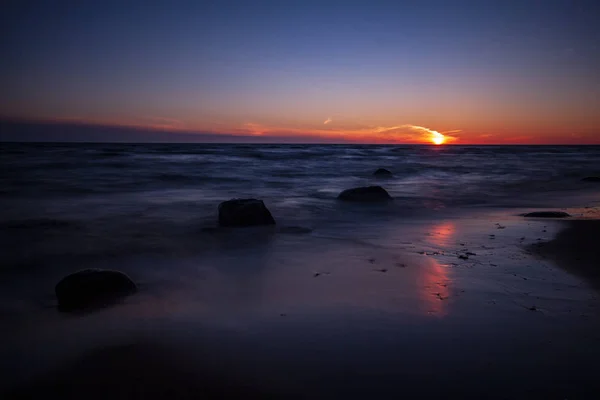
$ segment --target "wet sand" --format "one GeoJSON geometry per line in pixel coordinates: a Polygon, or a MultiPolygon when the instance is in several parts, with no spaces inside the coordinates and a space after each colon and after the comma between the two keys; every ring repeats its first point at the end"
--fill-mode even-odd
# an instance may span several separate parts
{"type": "Polygon", "coordinates": [[[574,274],[579,275],[595,287],[600,289],[600,220],[572,220],[565,223],[565,228],[557,234],[553,240],[533,245],[529,248],[533,253],[551,260],[565,270],[574,274]]]}
{"type": "Polygon", "coordinates": [[[20,300],[18,307],[3,306],[3,319],[11,328],[2,333],[3,390],[9,398],[33,398],[56,395],[62,398],[418,398],[592,398],[600,388],[596,374],[600,351],[600,306],[594,262],[598,260],[595,240],[600,221],[527,220],[517,215],[523,210],[488,211],[439,219],[406,221],[403,225],[363,227],[361,242],[337,236],[322,226],[307,234],[225,231],[207,233],[206,240],[214,250],[193,258],[154,257],[125,260],[117,266],[140,283],[140,293],[109,309],[83,315],[62,315],[53,308],[52,284],[70,268],[49,273],[46,280],[11,285],[20,300]]]}

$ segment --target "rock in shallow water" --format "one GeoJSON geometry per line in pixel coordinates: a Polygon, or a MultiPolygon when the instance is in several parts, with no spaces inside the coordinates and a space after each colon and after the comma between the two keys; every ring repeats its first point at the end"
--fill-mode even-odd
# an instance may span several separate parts
{"type": "Polygon", "coordinates": [[[289,226],[285,227],[282,227],[280,230],[281,233],[298,234],[302,234],[311,233],[313,230],[309,228],[296,226],[289,226]]]}
{"type": "Polygon", "coordinates": [[[384,168],[379,168],[372,174],[379,177],[387,177],[392,176],[392,172],[384,168]]]}
{"type": "Polygon", "coordinates": [[[380,186],[370,186],[368,187],[363,187],[348,189],[339,194],[338,198],[339,200],[357,202],[373,202],[388,201],[393,199],[386,190],[380,186]]]}
{"type": "Polygon", "coordinates": [[[263,225],[274,225],[276,222],[262,200],[252,199],[234,199],[220,203],[218,208],[219,214],[219,223],[221,226],[236,227],[241,227],[263,225]]]}
{"type": "Polygon", "coordinates": [[[55,291],[58,301],[59,308],[63,311],[68,311],[86,308],[92,306],[102,306],[115,301],[120,298],[136,292],[137,288],[134,282],[125,274],[118,271],[94,269],[86,269],[72,274],[65,277],[55,286],[55,291]]]}
{"type": "Polygon", "coordinates": [[[587,182],[595,182],[600,183],[600,176],[593,176],[589,177],[586,177],[582,179],[582,181],[587,182]]]}
{"type": "Polygon", "coordinates": [[[524,217],[546,218],[561,218],[570,217],[569,213],[558,211],[541,211],[537,212],[533,212],[525,214],[524,213],[524,217]]]}

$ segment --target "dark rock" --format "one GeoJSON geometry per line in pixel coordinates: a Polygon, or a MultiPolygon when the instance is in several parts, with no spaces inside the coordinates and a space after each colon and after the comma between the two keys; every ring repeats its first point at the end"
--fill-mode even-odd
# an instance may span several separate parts
{"type": "Polygon", "coordinates": [[[241,227],[263,225],[274,225],[276,222],[262,200],[252,199],[233,199],[221,203],[218,208],[219,216],[219,222],[220,226],[241,227]]]}
{"type": "Polygon", "coordinates": [[[582,181],[587,182],[600,182],[600,176],[592,176],[590,177],[586,177],[582,179],[582,181]]]}
{"type": "Polygon", "coordinates": [[[381,177],[388,177],[393,175],[392,172],[384,168],[378,168],[373,174],[373,175],[381,177]]]}
{"type": "Polygon", "coordinates": [[[339,200],[357,202],[374,202],[387,201],[392,200],[392,198],[387,191],[380,186],[371,186],[367,187],[362,187],[344,190],[338,197],[339,200]]]}
{"type": "Polygon", "coordinates": [[[525,217],[542,218],[561,218],[570,217],[569,213],[558,211],[541,211],[537,212],[533,212],[522,215],[525,217]]]}
{"type": "Polygon", "coordinates": [[[115,301],[120,298],[138,291],[135,283],[125,274],[118,271],[94,269],[87,269],[79,271],[65,277],[55,286],[55,291],[58,301],[59,309],[66,311],[85,308],[92,306],[102,306],[115,301]]]}
{"type": "Polygon", "coordinates": [[[304,234],[311,233],[313,230],[309,228],[297,226],[289,226],[285,227],[282,227],[280,230],[281,233],[296,234],[304,234]]]}

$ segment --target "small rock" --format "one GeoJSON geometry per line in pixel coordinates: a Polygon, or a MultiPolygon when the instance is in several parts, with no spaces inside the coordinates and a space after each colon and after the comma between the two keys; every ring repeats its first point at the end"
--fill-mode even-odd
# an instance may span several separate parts
{"type": "Polygon", "coordinates": [[[125,274],[118,271],[94,269],[88,269],[79,271],[65,277],[55,286],[55,293],[58,300],[58,307],[63,311],[69,311],[86,308],[92,306],[103,306],[137,291],[137,287],[133,281],[125,274]]]}
{"type": "Polygon", "coordinates": [[[467,260],[470,258],[466,255],[459,255],[458,258],[460,259],[467,260]]]}
{"type": "Polygon", "coordinates": [[[234,199],[220,203],[218,208],[219,216],[219,223],[221,226],[236,227],[242,227],[262,225],[274,225],[276,222],[262,200],[252,199],[234,199]]]}
{"type": "Polygon", "coordinates": [[[586,177],[582,179],[582,181],[587,182],[600,182],[600,176],[589,176],[591,177],[586,177]]]}
{"type": "Polygon", "coordinates": [[[380,186],[369,186],[367,187],[362,187],[350,189],[345,190],[339,194],[338,199],[343,201],[356,202],[378,202],[389,201],[393,199],[386,190],[380,186]]]}
{"type": "Polygon", "coordinates": [[[533,307],[529,307],[528,310],[532,311],[536,311],[537,310],[536,306],[531,306],[533,307]]]}
{"type": "Polygon", "coordinates": [[[570,217],[569,213],[558,211],[539,211],[537,212],[533,212],[522,215],[525,217],[540,218],[563,218],[570,217]]]}
{"type": "Polygon", "coordinates": [[[281,233],[296,234],[304,234],[311,233],[313,229],[303,227],[295,226],[290,226],[286,227],[282,227],[280,230],[281,233]]]}
{"type": "Polygon", "coordinates": [[[476,253],[471,252],[467,252],[466,255],[469,256],[476,256],[476,253]]]}
{"type": "Polygon", "coordinates": [[[379,177],[388,177],[393,175],[392,172],[384,168],[379,168],[372,174],[379,177]]]}

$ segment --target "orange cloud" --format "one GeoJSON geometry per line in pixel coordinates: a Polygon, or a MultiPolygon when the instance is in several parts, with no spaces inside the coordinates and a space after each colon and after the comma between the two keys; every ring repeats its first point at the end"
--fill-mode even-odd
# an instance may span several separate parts
{"type": "MultiPolygon", "coordinates": [[[[457,138],[422,126],[407,124],[392,126],[387,126],[365,127],[353,129],[327,128],[303,129],[284,127],[267,126],[251,122],[243,124],[242,128],[222,133],[230,133],[246,135],[277,136],[298,136],[333,139],[340,139],[346,141],[361,142],[384,143],[413,143],[430,144],[439,135],[443,135],[445,142],[451,142],[457,140],[457,138]]],[[[456,130],[445,132],[460,132],[456,130]]]]}

